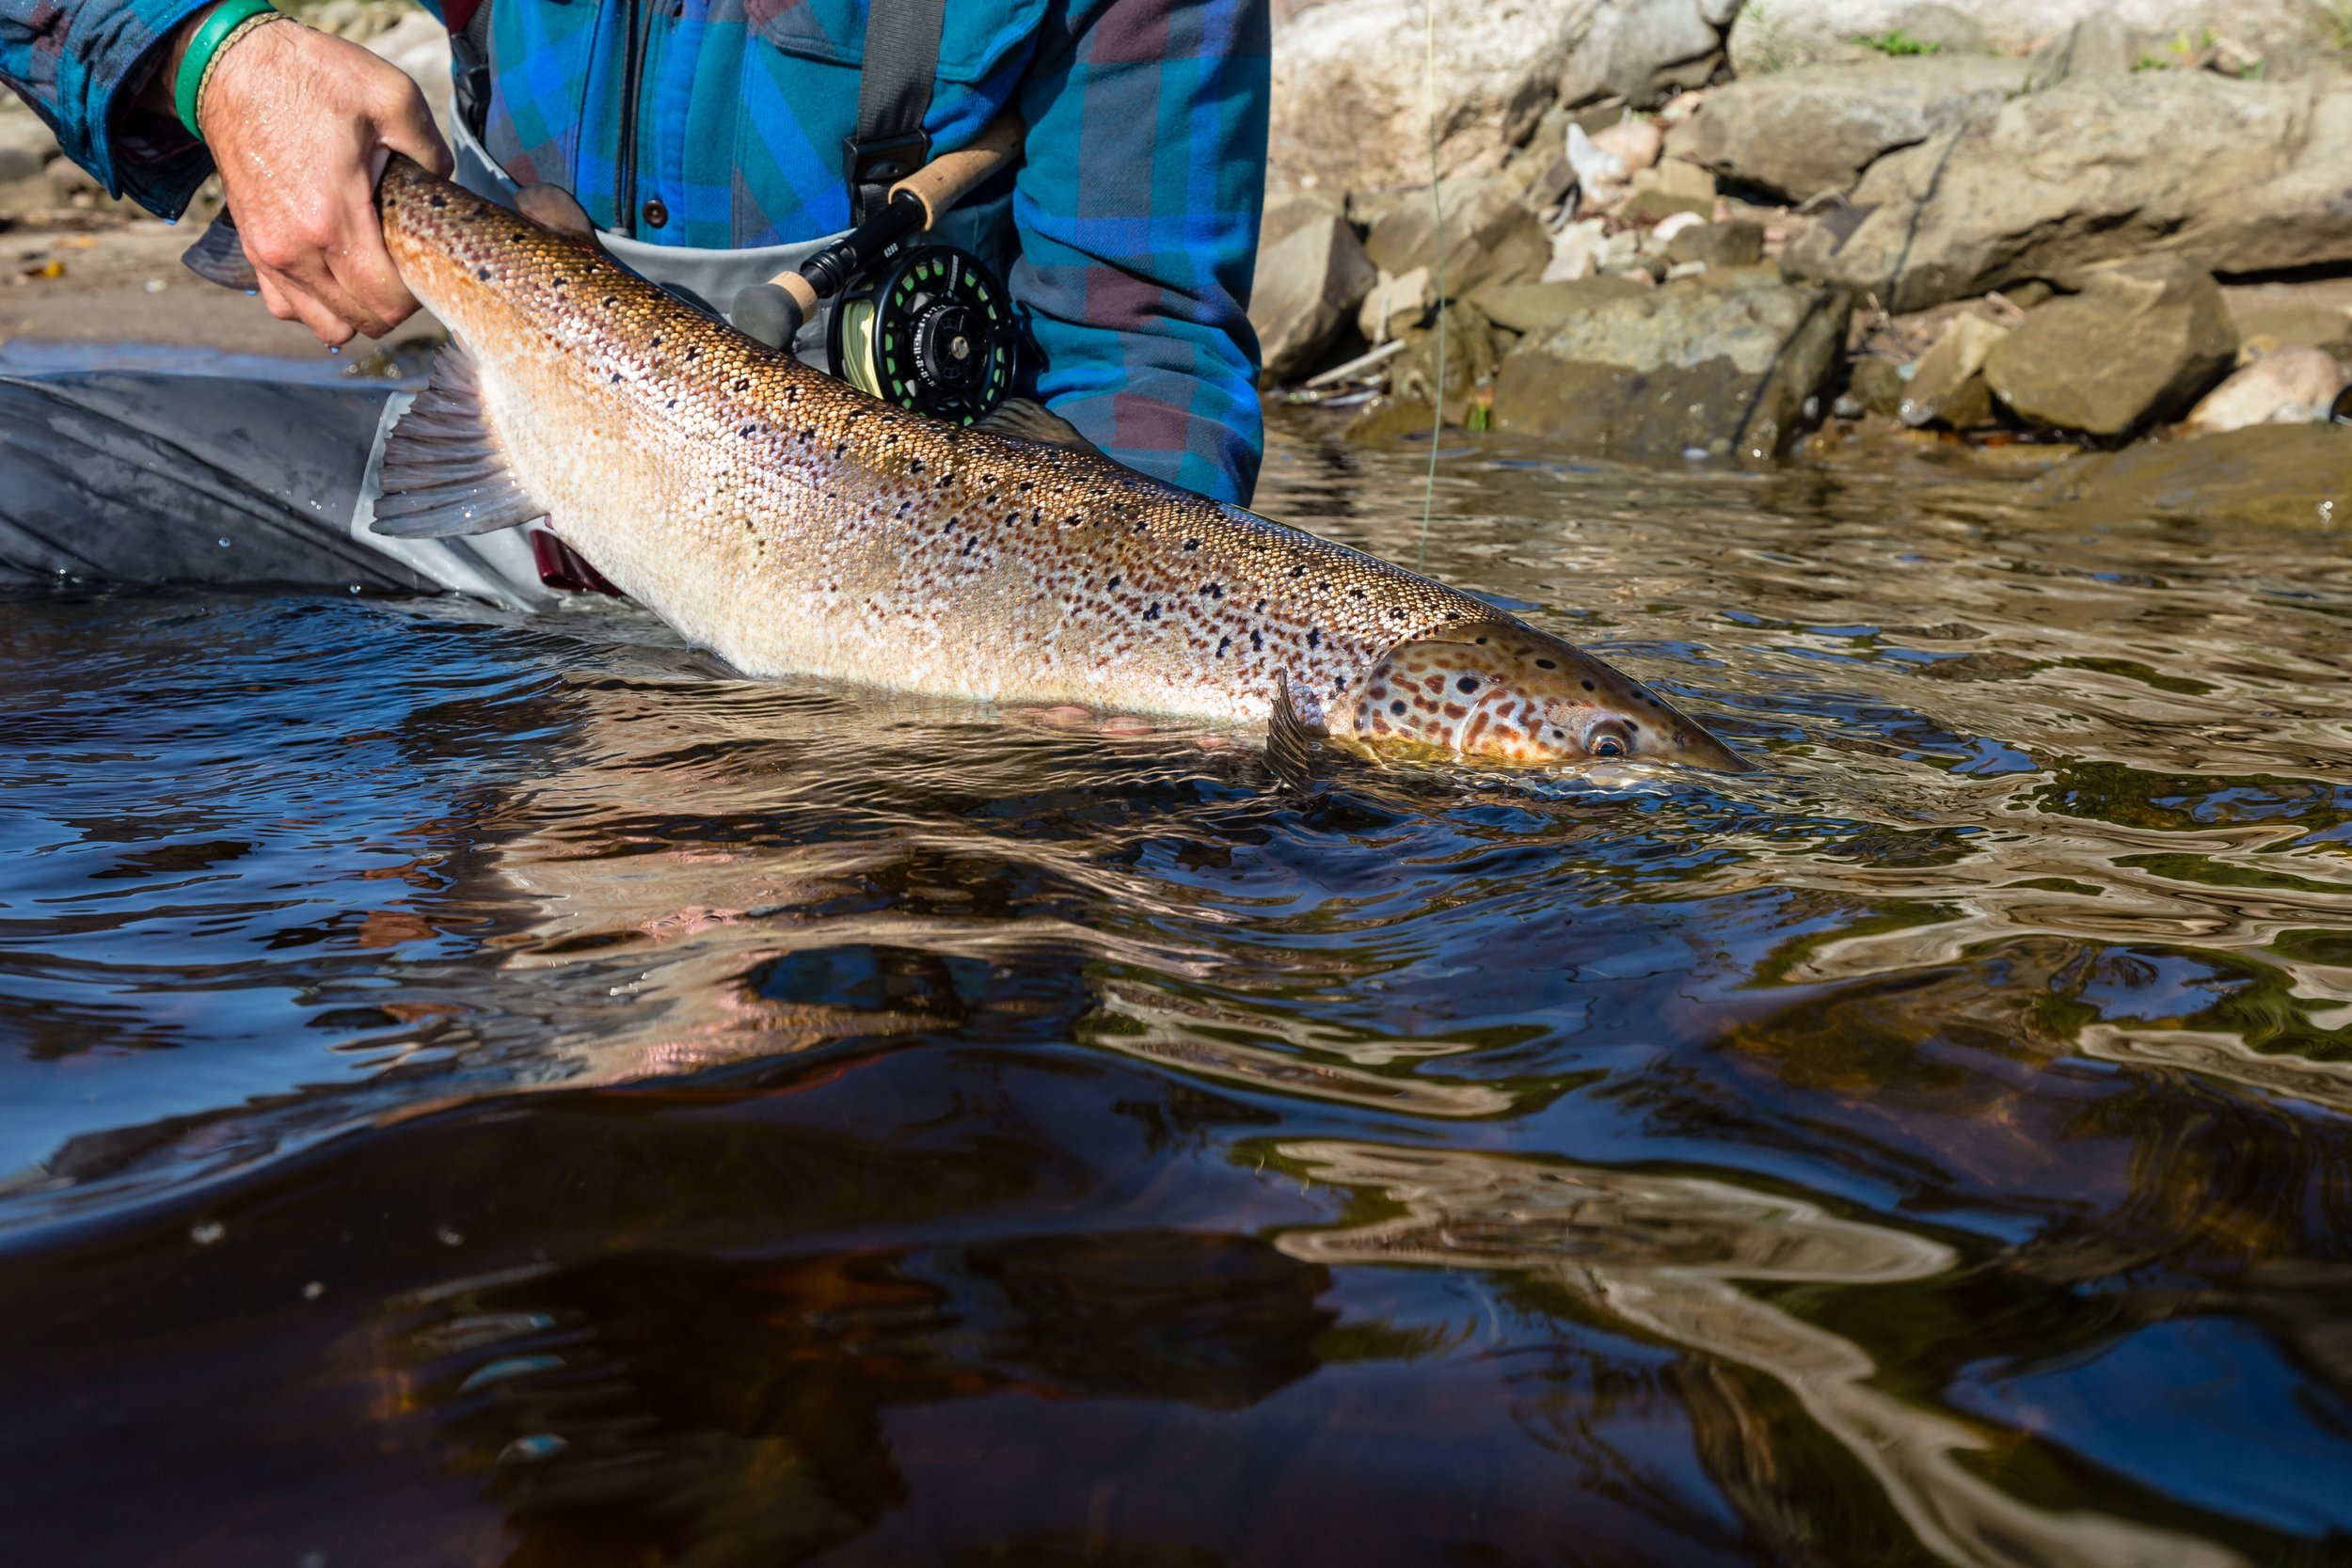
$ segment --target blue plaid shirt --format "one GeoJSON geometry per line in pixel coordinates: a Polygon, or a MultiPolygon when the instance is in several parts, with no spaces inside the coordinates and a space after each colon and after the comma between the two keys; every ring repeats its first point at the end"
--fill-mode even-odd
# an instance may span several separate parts
{"type": "MultiPolygon", "coordinates": [[[[936,154],[965,145],[1004,108],[1018,109],[1030,129],[1010,204],[1018,245],[1009,284],[1027,313],[1036,350],[1024,377],[1027,389],[1122,463],[1218,499],[1247,500],[1263,450],[1256,340],[1244,315],[1256,248],[1269,103],[1267,0],[958,0],[946,8],[937,85],[925,124],[936,154]]],[[[485,145],[513,176],[571,188],[596,221],[647,242],[704,247],[758,246],[812,238],[849,225],[841,144],[854,129],[866,0],[490,0],[493,87],[485,145]],[[634,114],[622,112],[628,19],[644,26],[634,114]],[[618,212],[622,127],[634,122],[634,212],[618,212]]],[[[211,168],[200,145],[135,102],[163,39],[207,0],[0,0],[0,75],[54,126],[66,151],[110,189],[175,216],[211,168]]]]}

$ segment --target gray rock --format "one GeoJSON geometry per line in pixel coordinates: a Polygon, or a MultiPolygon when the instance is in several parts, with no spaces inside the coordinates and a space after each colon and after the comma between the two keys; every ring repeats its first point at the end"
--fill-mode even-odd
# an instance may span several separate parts
{"type": "Polygon", "coordinates": [[[1573,52],[1560,85],[1561,100],[1574,106],[1615,96],[1640,107],[1655,106],[1680,90],[1708,83],[1724,59],[1724,12],[1730,8],[1717,0],[1616,0],[1601,8],[1587,38],[1573,52]]]}
{"type": "Polygon", "coordinates": [[[1480,289],[1470,299],[1498,326],[1525,335],[1566,324],[1602,301],[1648,293],[1648,286],[1623,276],[1601,276],[1569,281],[1496,284],[1480,289]]]}
{"type": "Polygon", "coordinates": [[[1381,274],[1366,295],[1358,314],[1359,331],[1368,342],[1377,344],[1401,337],[1426,323],[1437,302],[1430,269],[1419,266],[1400,278],[1381,274]]]}
{"type": "Polygon", "coordinates": [[[1761,225],[1750,220],[1734,220],[1702,224],[1677,231],[1666,244],[1664,254],[1671,263],[1699,262],[1710,268],[1743,267],[1760,264],[1764,254],[1764,232],[1761,225]]]}
{"type": "Polygon", "coordinates": [[[1551,257],[1551,244],[1540,222],[1500,179],[1465,175],[1443,182],[1443,266],[1439,266],[1439,222],[1427,191],[1419,193],[1419,198],[1396,204],[1372,225],[1365,241],[1365,250],[1378,268],[1400,277],[1422,266],[1442,277],[1444,293],[1458,299],[1488,282],[1536,279],[1551,257]]]}
{"type": "Polygon", "coordinates": [[[2149,421],[2176,417],[2230,371],[2238,341],[2218,288],[2211,277],[2176,256],[2155,255],[2096,269],[2086,277],[2082,294],[2050,301],[1991,346],[1983,360],[1984,378],[1995,396],[2027,421],[2101,436],[2120,436],[2149,421]]]}
{"type": "Polygon", "coordinates": [[[2318,348],[2283,348],[2262,356],[2233,373],[2192,409],[2184,424],[2198,432],[2225,432],[2265,423],[2312,423],[2328,419],[2333,403],[2346,384],[2346,371],[2335,357],[2318,348]]]}
{"type": "Polygon", "coordinates": [[[2138,38],[2114,12],[2102,10],[2079,19],[2060,44],[2034,68],[2032,85],[2039,89],[2065,80],[2120,76],[2132,72],[2139,57],[2138,38]]]}
{"type": "Polygon", "coordinates": [[[1711,169],[1718,177],[1739,180],[1800,201],[1828,191],[1850,191],[1879,157],[1988,115],[2024,87],[2026,62],[1985,55],[1940,55],[1815,66],[1732,83],[1708,95],[1699,112],[1672,134],[1669,150],[1711,169]]]}
{"type": "Polygon", "coordinates": [[[1695,451],[1763,462],[1785,451],[1837,360],[1850,307],[1839,291],[1788,287],[1762,272],[1696,279],[1640,294],[1606,299],[1558,326],[1529,334],[1502,363],[1493,396],[1496,428],[1542,437],[1568,451],[1608,456],[1671,458],[1695,451]]]}
{"type": "Polygon", "coordinates": [[[1893,360],[1877,356],[1857,359],[1850,371],[1849,394],[1867,412],[1887,416],[1898,416],[1908,391],[1908,383],[1901,367],[1893,360]]]}
{"type": "Polygon", "coordinates": [[[2287,291],[2230,291],[2227,303],[2240,338],[2241,356],[2257,349],[2267,352],[2289,348],[2315,348],[2352,363],[2352,313],[2334,306],[2306,302],[2287,291]]]}
{"type": "Polygon", "coordinates": [[[1305,224],[1273,247],[1261,252],[1249,311],[1250,322],[1259,336],[1266,378],[1282,383],[1311,372],[1343,325],[1351,322],[1376,276],[1353,230],[1342,217],[1328,214],[1305,224]]]}
{"type": "Polygon", "coordinates": [[[1265,197],[1261,222],[1260,245],[1262,251],[1272,248],[1297,230],[1317,219],[1346,215],[1346,198],[1341,194],[1319,190],[1269,190],[1265,197]]]}
{"type": "Polygon", "coordinates": [[[1982,372],[1985,360],[1992,348],[2009,334],[2009,329],[1979,315],[1962,315],[1948,323],[1941,336],[1916,362],[1896,412],[1914,428],[1936,422],[1958,430],[1984,423],[1992,414],[1992,396],[1982,372]]]}
{"type": "Polygon", "coordinates": [[[1731,66],[1741,78],[1814,63],[1857,57],[1868,52],[1856,40],[1899,32],[1947,54],[1971,52],[2023,55],[2067,35],[2078,22],[2108,12],[2124,12],[2135,26],[2166,40],[2184,32],[2195,37],[2210,29],[2239,39],[2259,52],[2310,49],[2313,10],[2309,0],[1757,0],[1746,6],[1729,31],[1731,66]]]}
{"type": "MultiPolygon", "coordinates": [[[[1427,182],[1431,174],[1422,42],[1427,17],[1425,0],[1331,0],[1291,14],[1277,25],[1273,38],[1270,160],[1278,183],[1356,190],[1427,182]]],[[[1440,6],[1434,33],[1439,169],[1450,174],[1481,156],[1522,142],[1554,101],[1572,51],[1613,0],[1486,0],[1483,4],[1440,6]]]]}
{"type": "Polygon", "coordinates": [[[2036,277],[2069,283],[2092,263],[2153,250],[2175,251],[2204,271],[2260,272],[2352,260],[2352,88],[2332,79],[2278,83],[2236,81],[2203,71],[2149,71],[2076,81],[2009,102],[1979,127],[1944,135],[1878,160],[1853,193],[1854,208],[1795,236],[1782,258],[1791,275],[1869,292],[1890,311],[1906,312],[2036,277]]]}

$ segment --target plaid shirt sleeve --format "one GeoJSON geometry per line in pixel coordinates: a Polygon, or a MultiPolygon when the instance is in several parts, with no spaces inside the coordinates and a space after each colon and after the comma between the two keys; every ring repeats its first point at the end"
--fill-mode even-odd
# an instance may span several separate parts
{"type": "Polygon", "coordinates": [[[1121,463],[1215,498],[1245,503],[1252,491],[1263,447],[1258,344],[1245,314],[1258,239],[1269,114],[1269,17],[1265,0],[1076,0],[1050,10],[1017,102],[1029,128],[1012,205],[1020,246],[1009,287],[1028,311],[1044,363],[1037,379],[1041,399],[1121,463]]]}
{"type": "Polygon", "coordinates": [[[177,216],[213,168],[209,156],[175,119],[151,113],[135,103],[166,41],[180,25],[212,0],[0,0],[0,83],[24,99],[51,127],[67,155],[96,177],[108,191],[168,216],[177,216]]]}

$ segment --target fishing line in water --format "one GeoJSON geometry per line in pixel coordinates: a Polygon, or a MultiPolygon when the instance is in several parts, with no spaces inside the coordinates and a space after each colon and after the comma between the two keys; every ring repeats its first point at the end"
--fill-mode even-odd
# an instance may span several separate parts
{"type": "Polygon", "coordinates": [[[1442,428],[1446,361],[1446,252],[1443,206],[1438,166],[1438,114],[1434,61],[1435,0],[1426,0],[1424,18],[1424,65],[1426,118],[1436,240],[1437,347],[1436,383],[1433,391],[1433,420],[1431,446],[1424,483],[1424,504],[1416,559],[1416,571],[1424,570],[1427,543],[1434,502],[1434,485],[1442,428]]]}

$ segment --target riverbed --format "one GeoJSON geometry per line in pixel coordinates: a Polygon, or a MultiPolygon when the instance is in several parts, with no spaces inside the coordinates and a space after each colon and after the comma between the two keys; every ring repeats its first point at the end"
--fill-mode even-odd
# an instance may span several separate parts
{"type": "Polygon", "coordinates": [[[18,1561],[56,1564],[2271,1564],[2352,1561],[2352,567],[2342,531],[2088,504],[2015,464],[1926,446],[1770,472],[1595,466],[1450,437],[1422,529],[1423,450],[1352,451],[1327,426],[1278,420],[1259,508],[1479,592],[1645,678],[1760,764],[1740,778],[1621,765],[1542,775],[1330,762],[1302,785],[1276,777],[1249,736],[736,679],[642,615],[596,600],[531,621],[442,599],[60,592],[0,603],[0,1502],[18,1561]]]}

